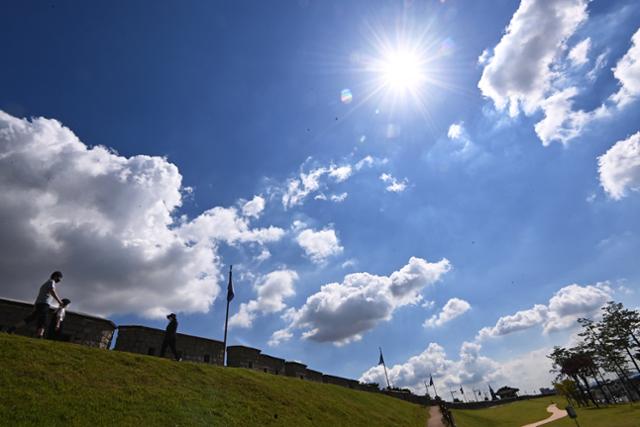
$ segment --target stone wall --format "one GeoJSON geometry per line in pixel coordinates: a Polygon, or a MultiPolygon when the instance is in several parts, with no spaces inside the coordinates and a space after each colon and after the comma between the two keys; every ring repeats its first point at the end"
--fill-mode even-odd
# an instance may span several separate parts
{"type": "MultiPolygon", "coordinates": [[[[112,338],[116,327],[114,323],[107,319],[71,311],[67,311],[63,326],[62,340],[74,343],[105,349],[110,347],[112,338]]],[[[15,300],[0,298],[0,327],[9,327],[21,321],[25,317],[33,312],[34,308],[33,304],[15,300]]],[[[36,331],[35,322],[23,328],[17,329],[16,334],[28,336],[35,336],[36,331]]],[[[53,312],[52,308],[50,319],[52,318],[53,312]]]]}
{"type": "MultiPolygon", "coordinates": [[[[118,327],[118,336],[116,341],[115,350],[141,354],[159,356],[160,353],[165,331],[158,329],[135,325],[124,325],[118,327]]],[[[195,362],[223,365],[224,349],[223,342],[215,340],[178,333],[176,337],[176,347],[183,360],[195,362]]],[[[169,348],[165,353],[166,358],[174,357],[169,348]]]]}
{"type": "Polygon", "coordinates": [[[359,385],[358,381],[353,380],[335,376],[331,375],[323,374],[323,382],[328,384],[332,384],[355,389],[359,389],[359,385]]]}
{"type": "Polygon", "coordinates": [[[305,374],[305,379],[307,379],[311,381],[322,382],[323,382],[323,373],[321,372],[310,369],[307,368],[305,374]]]}
{"type": "Polygon", "coordinates": [[[307,372],[306,374],[307,369],[306,365],[298,362],[288,361],[285,364],[285,374],[286,376],[304,379],[306,378],[307,372]]]}
{"type": "Polygon", "coordinates": [[[244,346],[227,346],[227,366],[232,367],[239,367],[257,370],[260,371],[277,375],[282,375],[285,371],[285,360],[283,359],[267,355],[261,353],[261,350],[244,346]]]}

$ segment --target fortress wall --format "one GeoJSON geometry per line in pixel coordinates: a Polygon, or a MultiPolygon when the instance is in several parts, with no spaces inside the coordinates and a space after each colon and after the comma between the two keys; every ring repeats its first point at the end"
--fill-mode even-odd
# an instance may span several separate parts
{"type": "Polygon", "coordinates": [[[285,364],[285,375],[290,377],[294,377],[302,379],[307,379],[307,369],[306,365],[298,362],[288,361],[285,364]]]}
{"type": "MultiPolygon", "coordinates": [[[[66,317],[63,326],[63,331],[62,340],[87,346],[105,349],[109,349],[116,326],[112,321],[99,317],[77,312],[67,311],[66,317]]],[[[0,298],[0,327],[8,327],[20,322],[23,318],[32,313],[34,309],[34,305],[26,302],[8,299],[0,298]]],[[[35,322],[23,328],[17,329],[16,334],[33,337],[36,333],[35,322]]],[[[50,320],[52,319],[54,310],[52,309],[50,315],[50,320]]]]}
{"type": "Polygon", "coordinates": [[[305,379],[322,383],[323,381],[323,373],[315,370],[309,369],[307,367],[305,375],[305,379]]]}
{"type": "Polygon", "coordinates": [[[359,388],[359,382],[354,380],[335,376],[331,375],[323,374],[323,382],[325,383],[332,384],[355,389],[359,388]]]}
{"type": "MultiPolygon", "coordinates": [[[[141,354],[159,356],[165,331],[138,325],[123,325],[118,328],[118,337],[116,341],[115,350],[141,354]]],[[[183,360],[188,361],[206,363],[219,365],[223,365],[224,349],[223,342],[215,340],[178,333],[176,337],[176,347],[183,360]]],[[[170,359],[174,356],[168,348],[164,356],[170,359]]]]}

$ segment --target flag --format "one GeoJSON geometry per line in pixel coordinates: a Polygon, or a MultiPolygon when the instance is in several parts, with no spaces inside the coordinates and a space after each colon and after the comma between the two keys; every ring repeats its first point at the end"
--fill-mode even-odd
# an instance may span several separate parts
{"type": "Polygon", "coordinates": [[[434,386],[434,384],[432,376],[430,374],[430,381],[429,386],[434,386]]]}
{"type": "Polygon", "coordinates": [[[492,400],[496,400],[497,398],[497,397],[494,391],[490,385],[489,383],[489,389],[492,400]]]}
{"type": "Polygon", "coordinates": [[[463,395],[464,393],[464,391],[462,385],[460,388],[460,391],[463,395]]]}
{"type": "Polygon", "coordinates": [[[230,266],[229,277],[228,287],[227,294],[227,302],[231,302],[233,299],[235,295],[234,293],[232,281],[232,266],[230,266]]]}
{"type": "Polygon", "coordinates": [[[383,357],[383,355],[381,349],[380,350],[380,354],[379,361],[378,365],[384,365],[385,363],[383,357]]]}

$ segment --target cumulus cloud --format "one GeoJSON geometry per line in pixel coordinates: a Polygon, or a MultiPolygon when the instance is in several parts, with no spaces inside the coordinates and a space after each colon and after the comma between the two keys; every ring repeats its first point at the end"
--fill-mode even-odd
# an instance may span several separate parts
{"type": "Polygon", "coordinates": [[[550,88],[554,75],[552,64],[564,47],[568,39],[587,18],[587,0],[522,0],[519,7],[513,16],[503,37],[493,50],[493,54],[484,69],[478,86],[484,95],[492,99],[498,109],[508,108],[510,116],[516,116],[521,109],[528,115],[536,111],[550,88]]]}
{"type": "MultiPolygon", "coordinates": [[[[551,352],[551,348],[541,348],[501,361],[497,361],[481,355],[481,346],[477,343],[464,342],[461,346],[457,360],[448,358],[444,348],[436,343],[430,343],[422,353],[411,357],[405,362],[391,366],[388,370],[389,379],[393,386],[410,388],[416,394],[424,394],[424,383],[429,381],[432,376],[439,390],[450,388],[457,389],[462,385],[467,389],[477,388],[487,392],[487,383],[492,383],[495,389],[504,384],[508,384],[524,390],[536,390],[541,387],[549,387],[553,380],[553,374],[549,372],[551,368],[550,360],[546,356],[551,352]]],[[[382,366],[373,366],[363,373],[359,380],[362,382],[386,384],[385,374],[382,366]]]]}
{"type": "Polygon", "coordinates": [[[267,314],[280,312],[286,308],[285,299],[295,295],[294,283],[300,278],[294,270],[283,269],[272,272],[260,277],[254,284],[253,288],[257,295],[257,298],[246,303],[241,304],[238,312],[229,319],[229,326],[234,328],[234,326],[247,328],[251,327],[257,315],[262,314],[267,314]]]}
{"type": "Polygon", "coordinates": [[[248,217],[259,218],[265,207],[265,200],[263,197],[256,195],[252,200],[247,202],[243,205],[242,210],[243,215],[248,217]]]}
{"type": "Polygon", "coordinates": [[[592,316],[604,304],[611,298],[612,291],[607,284],[602,284],[582,286],[574,284],[561,288],[551,297],[547,305],[537,304],[530,309],[519,311],[512,315],[501,317],[494,326],[481,328],[475,339],[480,340],[488,338],[501,336],[533,327],[541,324],[545,333],[574,326],[578,318],[592,316]]]}
{"type": "Polygon", "coordinates": [[[470,309],[471,309],[471,305],[467,301],[456,298],[452,298],[444,305],[440,313],[433,316],[425,321],[423,326],[428,327],[439,327],[460,316],[470,309]]]}
{"type": "Polygon", "coordinates": [[[632,45],[628,51],[621,59],[613,70],[615,76],[619,81],[621,86],[618,92],[613,95],[612,99],[619,107],[623,107],[635,100],[640,94],[640,28],[632,37],[631,41],[632,45]]]}
{"type": "Polygon", "coordinates": [[[586,38],[574,46],[569,52],[568,57],[574,66],[580,66],[585,64],[589,61],[588,56],[589,51],[591,47],[591,38],[586,38]]]}
{"type": "Polygon", "coordinates": [[[451,266],[448,260],[443,259],[435,263],[430,263],[421,258],[411,257],[407,265],[387,276],[380,276],[367,273],[355,273],[346,275],[341,283],[330,283],[322,286],[320,291],[308,297],[304,305],[298,309],[288,311],[284,317],[289,324],[286,330],[290,332],[294,329],[303,330],[302,337],[319,342],[332,342],[337,345],[343,345],[361,339],[363,333],[375,327],[379,322],[390,320],[395,310],[406,305],[418,303],[421,299],[421,293],[424,288],[437,282],[450,270],[451,266]]]}
{"type": "Polygon", "coordinates": [[[547,146],[555,141],[565,144],[581,135],[588,124],[594,121],[610,117],[616,110],[624,107],[637,98],[640,93],[640,29],[632,38],[632,46],[613,70],[614,76],[620,83],[620,89],[592,111],[573,110],[574,98],[584,91],[583,84],[594,81],[599,71],[604,67],[608,52],[601,53],[597,58],[594,66],[582,79],[568,72],[568,64],[578,67],[589,62],[588,54],[591,47],[591,39],[587,38],[578,43],[565,56],[567,41],[581,24],[587,20],[587,0],[522,0],[503,37],[495,48],[493,56],[488,60],[478,85],[484,95],[492,100],[498,110],[507,109],[512,117],[522,112],[531,115],[541,110],[545,117],[535,125],[535,130],[543,145],[547,146]]]}
{"type": "Polygon", "coordinates": [[[625,140],[618,141],[604,154],[598,158],[600,181],[602,186],[611,198],[618,200],[626,196],[629,191],[640,191],[640,132],[637,132],[625,140]]]}
{"type": "Polygon", "coordinates": [[[304,251],[307,256],[315,263],[323,263],[330,257],[342,253],[343,249],[336,234],[335,230],[330,228],[326,228],[319,231],[315,231],[311,229],[304,229],[296,236],[296,241],[304,251]]]}
{"type": "MultiPolygon", "coordinates": [[[[406,387],[420,394],[424,392],[424,382],[429,380],[432,375],[438,387],[457,388],[461,385],[471,385],[497,379],[500,365],[492,359],[480,355],[480,345],[476,343],[464,342],[460,349],[458,360],[449,359],[443,347],[436,343],[430,343],[422,353],[411,357],[405,362],[388,368],[389,379],[394,387],[406,387]]],[[[385,385],[385,374],[382,366],[374,366],[363,373],[359,380],[363,382],[372,382],[385,385]]]]}
{"type": "Polygon", "coordinates": [[[387,173],[382,173],[379,178],[382,181],[388,185],[385,187],[386,191],[393,192],[403,192],[406,188],[409,181],[405,178],[399,181],[398,179],[387,173]]]}
{"type": "Polygon", "coordinates": [[[170,311],[207,312],[220,290],[218,283],[220,275],[217,245],[222,241],[232,245],[248,242],[261,244],[280,239],[284,231],[274,227],[256,229],[233,208],[216,208],[208,210],[192,220],[175,218],[185,191],[178,168],[163,158],[141,155],[126,158],[104,147],[88,147],[56,120],[38,118],[28,121],[0,112],[0,217],[0,239],[13,243],[0,254],[0,271],[5,279],[4,294],[9,297],[31,300],[36,286],[54,269],[61,269],[66,275],[59,293],[71,298],[78,309],[98,314],[135,313],[158,318],[170,311]]]}

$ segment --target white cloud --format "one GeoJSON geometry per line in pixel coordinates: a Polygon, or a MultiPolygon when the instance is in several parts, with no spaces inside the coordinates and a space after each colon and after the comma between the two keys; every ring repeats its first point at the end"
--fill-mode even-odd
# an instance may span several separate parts
{"type": "Polygon", "coordinates": [[[243,205],[242,210],[243,215],[248,217],[259,218],[264,209],[265,205],[265,200],[263,197],[256,195],[252,200],[247,202],[243,205]]]}
{"type": "Polygon", "coordinates": [[[185,217],[174,219],[185,191],[178,168],[163,158],[140,155],[127,158],[100,146],[89,148],[68,129],[55,120],[41,118],[21,120],[0,111],[0,218],[0,239],[13,244],[0,254],[0,271],[5,279],[4,294],[9,297],[32,300],[35,286],[54,269],[63,270],[66,279],[60,288],[61,296],[71,296],[77,309],[98,314],[137,313],[144,316],[163,317],[168,312],[207,312],[221,289],[217,282],[221,277],[217,244],[222,241],[231,244],[251,242],[260,244],[280,239],[285,232],[275,227],[256,229],[233,208],[214,207],[190,221],[185,217]]]}
{"type": "Polygon", "coordinates": [[[478,334],[478,339],[505,335],[532,327],[543,323],[547,317],[548,313],[548,309],[545,305],[537,304],[530,309],[519,311],[512,315],[509,315],[499,318],[495,326],[482,328],[478,334]]]}
{"type": "Polygon", "coordinates": [[[615,76],[620,82],[621,86],[619,90],[616,94],[612,95],[612,99],[619,107],[623,107],[635,100],[640,94],[640,29],[638,29],[631,39],[632,45],[626,54],[621,59],[613,70],[615,76]]]}
{"type": "Polygon", "coordinates": [[[391,175],[386,173],[382,173],[379,178],[384,182],[388,184],[385,189],[390,192],[403,192],[407,186],[408,181],[405,177],[401,182],[391,175]]]}
{"type": "Polygon", "coordinates": [[[521,109],[527,114],[535,113],[550,87],[555,76],[551,65],[565,47],[566,41],[587,18],[587,0],[522,0],[518,9],[513,16],[503,37],[493,50],[493,54],[484,69],[478,85],[484,96],[491,98],[497,108],[501,110],[508,107],[511,116],[516,116],[521,109]]]}
{"type": "Polygon", "coordinates": [[[598,158],[600,181],[602,186],[611,198],[618,200],[626,196],[629,191],[640,191],[640,132],[637,132],[625,140],[618,141],[604,154],[598,158]]]}
{"type": "Polygon", "coordinates": [[[346,165],[338,167],[332,165],[328,172],[331,177],[335,179],[336,182],[342,182],[346,180],[350,177],[352,173],[352,169],[350,165],[346,165]]]}
{"type": "Polygon", "coordinates": [[[347,199],[348,193],[344,192],[339,194],[334,194],[330,196],[330,200],[336,203],[344,202],[343,201],[347,199]]]}
{"type": "MultiPolygon", "coordinates": [[[[429,381],[431,375],[440,391],[440,396],[445,397],[443,389],[453,388],[457,389],[462,385],[484,384],[488,381],[495,380],[499,375],[499,364],[493,360],[479,354],[481,347],[476,343],[464,342],[461,346],[458,360],[448,359],[443,347],[436,343],[430,343],[422,353],[411,357],[404,363],[394,365],[388,369],[389,381],[396,387],[406,387],[419,394],[424,393],[424,383],[429,381]]],[[[383,385],[385,381],[383,366],[374,366],[362,374],[360,378],[360,382],[373,382],[383,385]]]]}
{"type": "Polygon", "coordinates": [[[537,304],[530,309],[519,311],[512,315],[504,316],[499,319],[495,326],[482,328],[477,334],[476,339],[481,340],[488,338],[501,336],[533,327],[541,324],[545,333],[568,328],[575,326],[578,318],[592,316],[611,297],[612,291],[606,283],[602,284],[582,286],[575,284],[566,286],[557,291],[550,299],[547,305],[537,304]]]}
{"type": "MultiPolygon", "coordinates": [[[[550,361],[546,356],[551,352],[551,348],[542,348],[500,361],[480,355],[481,346],[477,343],[464,342],[461,346],[457,360],[448,359],[443,347],[436,343],[430,343],[422,353],[411,357],[405,362],[388,367],[388,375],[393,387],[407,387],[417,394],[423,394],[425,390],[424,385],[432,376],[440,395],[446,399],[450,399],[448,389],[458,390],[463,385],[467,396],[476,388],[488,394],[487,383],[492,383],[494,390],[506,384],[525,390],[537,390],[541,387],[550,387],[554,376],[549,372],[551,368],[550,361]]],[[[386,385],[385,373],[382,366],[373,366],[363,373],[359,380],[363,382],[371,382],[386,385]]]]}
{"type": "MultiPolygon", "coordinates": [[[[323,166],[317,167],[305,172],[304,163],[297,177],[291,178],[288,180],[284,188],[277,187],[273,190],[282,195],[282,205],[286,209],[303,204],[305,199],[311,195],[315,194],[314,199],[319,200],[327,200],[327,196],[322,192],[329,190],[330,183],[338,184],[346,181],[353,175],[354,171],[359,171],[366,167],[371,167],[375,165],[387,163],[387,159],[376,159],[371,156],[367,156],[360,160],[353,166],[347,163],[340,166],[332,164],[327,167],[323,166]]],[[[343,200],[339,198],[345,192],[330,198],[335,202],[339,202],[343,200]]],[[[311,160],[310,157],[305,164],[311,160]]]]}
{"type": "Polygon", "coordinates": [[[311,229],[304,229],[297,235],[296,240],[307,256],[315,263],[323,263],[328,258],[342,253],[343,249],[334,230],[330,228],[326,228],[319,231],[315,231],[311,229]]]}
{"type": "Polygon", "coordinates": [[[591,47],[591,38],[586,38],[574,46],[569,52],[568,57],[574,66],[580,66],[585,64],[589,61],[588,56],[589,51],[591,47]]]}
{"type": "Polygon", "coordinates": [[[448,130],[447,136],[451,139],[458,139],[462,136],[464,131],[463,124],[462,122],[458,122],[460,123],[455,123],[451,124],[448,130]]]}
{"type": "Polygon", "coordinates": [[[486,64],[490,56],[490,53],[488,49],[484,49],[481,54],[478,58],[478,65],[482,65],[486,64]]]}
{"type": "Polygon", "coordinates": [[[420,293],[424,288],[437,282],[451,267],[449,261],[444,259],[436,263],[430,263],[420,258],[412,257],[404,267],[388,276],[379,276],[367,273],[355,273],[346,275],[342,283],[330,283],[322,286],[318,292],[308,297],[304,305],[298,309],[287,312],[286,319],[289,323],[287,330],[302,329],[304,338],[320,342],[332,342],[338,346],[361,339],[363,333],[371,329],[380,322],[390,320],[394,311],[400,307],[419,302],[421,298],[420,293]]]}
{"type": "Polygon", "coordinates": [[[286,305],[284,299],[295,295],[294,285],[300,276],[293,270],[284,269],[272,272],[260,277],[255,283],[253,287],[257,295],[256,299],[240,305],[239,311],[229,319],[229,326],[234,328],[234,326],[247,328],[251,326],[258,314],[263,314],[276,313],[285,309],[286,305]]]}
{"type": "Polygon", "coordinates": [[[467,301],[456,298],[451,298],[443,307],[440,313],[437,314],[428,319],[424,322],[423,326],[432,328],[439,327],[460,316],[470,309],[471,309],[471,305],[467,301]]]}
{"type": "Polygon", "coordinates": [[[267,344],[272,347],[278,345],[282,342],[287,341],[291,339],[293,335],[289,330],[285,329],[281,329],[274,332],[269,340],[267,344]]]}

